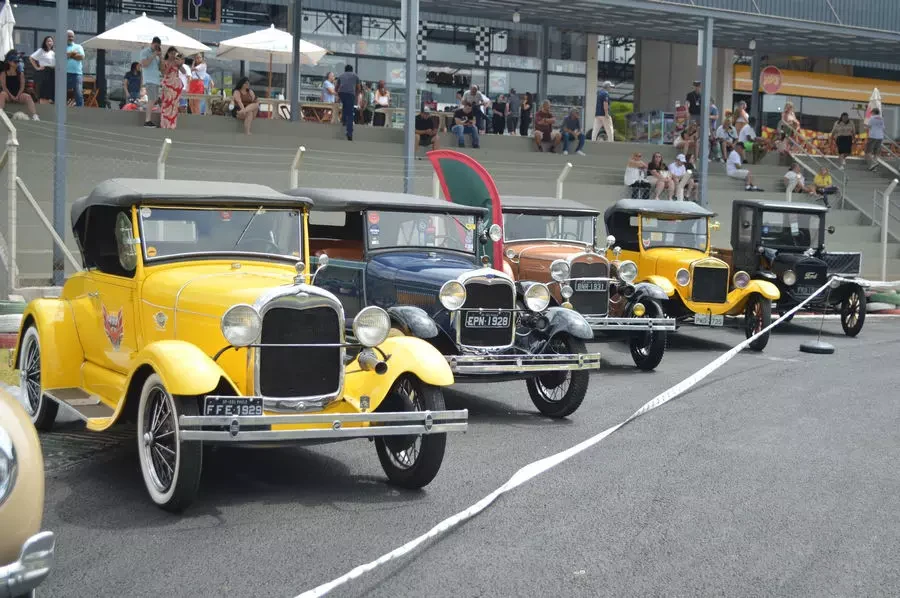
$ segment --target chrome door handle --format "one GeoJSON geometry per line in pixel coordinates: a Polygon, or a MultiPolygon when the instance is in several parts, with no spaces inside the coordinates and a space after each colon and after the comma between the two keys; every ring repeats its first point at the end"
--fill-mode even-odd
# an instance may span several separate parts
{"type": "Polygon", "coordinates": [[[90,298],[98,298],[99,296],[99,292],[97,291],[92,291],[94,292],[90,292],[86,295],[90,298]]]}

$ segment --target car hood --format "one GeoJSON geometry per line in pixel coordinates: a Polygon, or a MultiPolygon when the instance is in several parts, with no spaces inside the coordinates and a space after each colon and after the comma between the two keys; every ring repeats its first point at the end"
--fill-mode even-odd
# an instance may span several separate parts
{"type": "Polygon", "coordinates": [[[565,259],[573,255],[581,254],[588,250],[587,246],[578,244],[553,241],[544,241],[508,243],[504,246],[508,249],[513,249],[520,259],[553,261],[557,259],[565,259]]]}
{"type": "Polygon", "coordinates": [[[691,263],[708,257],[704,252],[685,248],[654,248],[643,252],[639,266],[639,276],[658,274],[668,275],[668,273],[673,272],[680,268],[689,268],[691,263]]]}
{"type": "Polygon", "coordinates": [[[154,305],[200,314],[218,316],[231,306],[240,303],[252,304],[264,293],[274,288],[292,283],[295,274],[290,266],[241,264],[240,268],[234,268],[232,262],[201,264],[195,263],[189,265],[172,267],[163,267],[150,273],[144,280],[142,295],[144,301],[154,305]]]}
{"type": "Polygon", "coordinates": [[[409,283],[417,287],[426,286],[433,286],[437,289],[447,281],[456,279],[460,274],[476,269],[474,256],[466,256],[450,252],[438,251],[392,251],[372,256],[369,265],[369,272],[385,279],[393,280],[395,284],[409,283]]]}

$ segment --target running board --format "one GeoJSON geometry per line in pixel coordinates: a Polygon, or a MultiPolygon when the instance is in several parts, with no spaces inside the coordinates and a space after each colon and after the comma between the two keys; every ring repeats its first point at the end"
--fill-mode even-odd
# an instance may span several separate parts
{"type": "Polygon", "coordinates": [[[75,411],[77,415],[87,423],[89,429],[102,429],[108,426],[116,411],[102,401],[99,396],[91,394],[80,388],[61,388],[43,391],[45,395],[75,411]]]}

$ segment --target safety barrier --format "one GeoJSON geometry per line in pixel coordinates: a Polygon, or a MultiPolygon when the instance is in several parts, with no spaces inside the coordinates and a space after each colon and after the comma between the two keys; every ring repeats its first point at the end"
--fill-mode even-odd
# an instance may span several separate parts
{"type": "Polygon", "coordinates": [[[502,495],[520,486],[543,473],[594,446],[627,424],[683,394],[731,360],[758,337],[769,332],[784,322],[825,291],[835,282],[858,282],[869,288],[900,288],[900,282],[874,281],[833,277],[810,296],[759,332],[735,346],[692,375],[661,393],[645,404],[625,420],[591,437],[568,449],[526,465],[515,472],[507,482],[471,506],[440,522],[425,533],[374,560],[356,567],[340,577],[299,594],[296,598],[315,598],[323,596],[335,589],[391,561],[404,557],[417,548],[449,531],[465,521],[474,517],[486,509],[502,495]]]}

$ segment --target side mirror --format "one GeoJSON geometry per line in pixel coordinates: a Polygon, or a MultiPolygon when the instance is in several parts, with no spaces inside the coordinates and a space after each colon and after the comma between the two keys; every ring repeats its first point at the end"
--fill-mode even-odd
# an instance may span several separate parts
{"type": "Polygon", "coordinates": [[[324,252],[317,256],[317,267],[311,278],[310,284],[313,284],[318,273],[323,270],[327,267],[329,262],[329,257],[324,252]]]}
{"type": "Polygon", "coordinates": [[[829,234],[834,234],[835,230],[835,227],[832,225],[826,229],[829,234]]]}
{"type": "Polygon", "coordinates": [[[613,255],[617,261],[621,252],[621,247],[617,246],[613,248],[613,255]]]}
{"type": "Polygon", "coordinates": [[[748,221],[743,221],[741,225],[743,229],[748,229],[751,227],[751,223],[748,221]]]}
{"type": "Polygon", "coordinates": [[[721,226],[719,222],[717,221],[710,223],[710,229],[713,230],[719,230],[721,226]]]}
{"type": "Polygon", "coordinates": [[[616,239],[614,235],[608,235],[606,239],[607,249],[611,248],[615,245],[616,239]]]}

